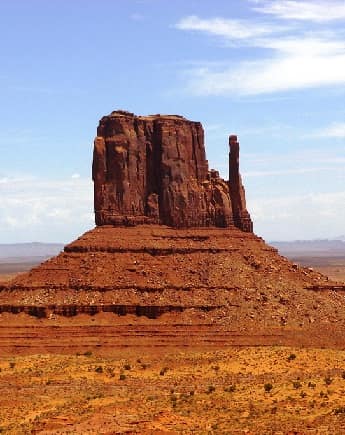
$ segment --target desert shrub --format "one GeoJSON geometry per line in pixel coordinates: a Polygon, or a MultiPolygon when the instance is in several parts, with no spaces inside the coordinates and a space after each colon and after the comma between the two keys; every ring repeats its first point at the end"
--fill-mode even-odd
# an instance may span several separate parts
{"type": "Polygon", "coordinates": [[[9,366],[12,370],[15,366],[15,362],[10,362],[9,365],[9,366]]]}
{"type": "Polygon", "coordinates": [[[293,388],[298,389],[302,387],[302,385],[300,381],[294,381],[293,384],[293,388]]]}
{"type": "Polygon", "coordinates": [[[309,388],[311,388],[315,389],[316,385],[315,383],[309,382],[308,385],[309,388]]]}
{"type": "Polygon", "coordinates": [[[147,364],[143,364],[145,363],[141,364],[142,369],[146,369],[147,368],[147,364]]]}
{"type": "Polygon", "coordinates": [[[164,374],[170,369],[167,367],[165,367],[161,369],[160,374],[162,376],[166,375],[164,374]]]}
{"type": "Polygon", "coordinates": [[[195,393],[194,390],[191,390],[189,393],[190,396],[194,396],[195,393]]]}
{"type": "Polygon", "coordinates": [[[92,352],[90,351],[86,351],[84,354],[84,356],[88,357],[92,356],[92,352]]]}
{"type": "Polygon", "coordinates": [[[211,385],[209,387],[208,385],[207,393],[209,394],[215,391],[215,387],[211,385]]]}
{"type": "Polygon", "coordinates": [[[270,392],[272,390],[273,386],[271,383],[266,383],[264,386],[265,392],[270,392]]]}
{"type": "Polygon", "coordinates": [[[125,364],[124,367],[125,370],[131,370],[131,368],[130,364],[125,364]]]}
{"type": "Polygon", "coordinates": [[[343,414],[345,414],[345,406],[341,406],[333,409],[333,413],[336,415],[343,414]]]}
{"type": "Polygon", "coordinates": [[[301,398],[305,398],[307,395],[308,394],[303,391],[301,391],[300,396],[301,398]]]}
{"type": "Polygon", "coordinates": [[[110,377],[114,377],[115,375],[114,370],[115,369],[111,367],[107,367],[106,369],[107,375],[110,377]]]}
{"type": "Polygon", "coordinates": [[[345,379],[345,371],[343,371],[341,375],[342,378],[345,379]]]}
{"type": "Polygon", "coordinates": [[[102,366],[98,366],[97,368],[96,366],[95,372],[98,373],[103,373],[103,367],[102,366]]]}
{"type": "Polygon", "coordinates": [[[126,379],[126,375],[122,374],[120,374],[119,379],[121,380],[125,380],[126,379]]]}
{"type": "Polygon", "coordinates": [[[296,355],[293,353],[289,355],[287,359],[289,362],[295,359],[296,359],[296,355]]]}
{"type": "Polygon", "coordinates": [[[326,385],[330,385],[332,382],[333,381],[331,377],[330,376],[326,376],[324,379],[324,381],[326,385]]]}
{"type": "Polygon", "coordinates": [[[230,392],[231,393],[236,391],[236,385],[231,385],[229,386],[224,388],[225,393],[226,392],[230,392]]]}

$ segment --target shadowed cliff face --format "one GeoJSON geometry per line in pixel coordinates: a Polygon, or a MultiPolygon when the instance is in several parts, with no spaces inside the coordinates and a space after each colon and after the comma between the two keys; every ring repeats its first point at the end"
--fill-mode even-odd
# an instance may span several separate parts
{"type": "Polygon", "coordinates": [[[230,189],[228,182],[220,178],[217,171],[209,170],[205,153],[203,128],[199,122],[193,122],[176,115],[165,115],[139,116],[123,111],[116,111],[101,119],[97,132],[94,149],[93,171],[96,225],[111,225],[128,226],[147,223],[168,225],[174,227],[228,227],[234,225],[245,231],[252,232],[252,223],[246,208],[244,191],[239,173],[238,162],[239,149],[237,140],[232,139],[230,157],[230,189]]]}

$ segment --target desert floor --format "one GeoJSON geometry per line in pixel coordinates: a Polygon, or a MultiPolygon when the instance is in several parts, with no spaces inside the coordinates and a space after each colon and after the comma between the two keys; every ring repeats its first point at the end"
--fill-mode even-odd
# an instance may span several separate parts
{"type": "Polygon", "coordinates": [[[294,261],[301,264],[303,266],[311,267],[332,279],[336,281],[341,281],[345,282],[345,257],[341,256],[337,257],[322,257],[305,256],[301,257],[295,257],[294,261]]]}
{"type": "Polygon", "coordinates": [[[112,357],[100,357],[89,352],[81,355],[42,355],[2,358],[0,364],[0,418],[2,432],[10,434],[47,433],[109,434],[114,433],[166,434],[190,433],[249,434],[345,434],[345,350],[307,349],[276,347],[234,347],[228,349],[208,351],[204,350],[136,351],[122,351],[112,357]]]}

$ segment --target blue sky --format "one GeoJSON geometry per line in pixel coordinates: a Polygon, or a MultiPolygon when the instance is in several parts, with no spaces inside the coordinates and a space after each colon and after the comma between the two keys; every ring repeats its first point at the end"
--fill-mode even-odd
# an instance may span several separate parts
{"type": "Polygon", "coordinates": [[[256,232],[267,240],[285,240],[336,237],[345,233],[345,1],[239,0],[173,0],[51,0],[2,0],[0,4],[0,88],[1,96],[0,117],[0,243],[31,241],[68,242],[93,226],[93,204],[91,176],[92,143],[100,117],[116,109],[126,109],[138,114],[165,113],[180,114],[203,123],[206,135],[206,146],[210,166],[227,175],[227,135],[237,132],[241,145],[241,170],[246,188],[248,207],[254,220],[256,232]]]}

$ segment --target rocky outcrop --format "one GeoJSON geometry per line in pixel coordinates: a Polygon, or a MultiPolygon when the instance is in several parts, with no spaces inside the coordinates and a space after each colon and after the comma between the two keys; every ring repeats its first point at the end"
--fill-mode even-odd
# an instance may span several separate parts
{"type": "Polygon", "coordinates": [[[238,166],[238,143],[236,139],[237,148],[231,148],[230,157],[230,183],[222,179],[217,171],[209,169],[205,153],[203,128],[199,122],[193,122],[176,115],[137,116],[126,111],[116,111],[101,119],[95,140],[93,164],[94,196],[96,225],[129,226],[139,224],[164,224],[173,227],[229,227],[233,225],[245,231],[252,232],[252,222],[246,209],[244,193],[238,166]]]}
{"type": "Polygon", "coordinates": [[[233,213],[234,225],[246,232],[253,232],[253,224],[249,214],[246,208],[245,191],[239,170],[239,143],[236,135],[231,135],[229,138],[229,185],[231,202],[233,213]]]}

